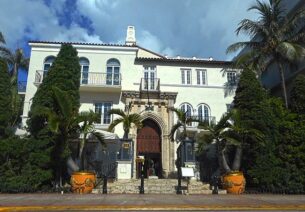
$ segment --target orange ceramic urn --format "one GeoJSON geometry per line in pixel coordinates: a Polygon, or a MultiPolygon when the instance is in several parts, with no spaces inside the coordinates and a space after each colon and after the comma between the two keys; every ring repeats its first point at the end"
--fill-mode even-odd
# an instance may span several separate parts
{"type": "Polygon", "coordinates": [[[245,186],[246,182],[244,176],[242,172],[232,172],[234,173],[230,173],[223,176],[223,183],[224,189],[226,189],[228,193],[235,194],[242,194],[245,190],[245,186]]]}
{"type": "Polygon", "coordinates": [[[73,172],[71,178],[71,189],[73,193],[77,193],[84,194],[91,193],[95,185],[96,181],[96,176],[94,172],[73,172]]]}

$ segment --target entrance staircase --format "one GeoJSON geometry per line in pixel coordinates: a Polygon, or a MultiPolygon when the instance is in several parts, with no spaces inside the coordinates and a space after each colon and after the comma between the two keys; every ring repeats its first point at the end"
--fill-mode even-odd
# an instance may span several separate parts
{"type": "MultiPolygon", "coordinates": [[[[176,194],[177,190],[177,185],[178,179],[144,179],[144,190],[146,194],[176,194]]],[[[126,180],[120,180],[109,183],[107,189],[109,194],[139,194],[140,183],[140,179],[130,179],[126,180]]],[[[201,182],[193,180],[191,180],[188,186],[187,181],[182,181],[182,193],[187,194],[213,194],[209,184],[205,184],[201,182]]],[[[102,193],[103,189],[102,188],[102,184],[95,189],[94,188],[93,193],[102,193]]],[[[225,193],[223,190],[218,193],[225,193]]]]}

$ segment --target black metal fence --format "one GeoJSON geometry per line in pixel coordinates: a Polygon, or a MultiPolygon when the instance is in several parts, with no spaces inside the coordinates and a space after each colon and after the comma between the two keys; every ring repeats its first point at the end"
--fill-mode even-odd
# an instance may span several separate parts
{"type": "MultiPolygon", "coordinates": [[[[94,140],[89,140],[91,141],[87,142],[84,154],[85,162],[85,170],[87,170],[94,171],[97,175],[98,178],[102,178],[106,176],[111,179],[115,179],[118,177],[116,176],[117,170],[116,172],[117,166],[117,155],[119,154],[120,148],[120,141],[118,140],[106,140],[106,146],[102,146],[99,142],[94,140]]],[[[75,160],[77,158],[78,150],[78,142],[74,142],[72,146],[71,145],[72,151],[72,156],[75,160]]]]}

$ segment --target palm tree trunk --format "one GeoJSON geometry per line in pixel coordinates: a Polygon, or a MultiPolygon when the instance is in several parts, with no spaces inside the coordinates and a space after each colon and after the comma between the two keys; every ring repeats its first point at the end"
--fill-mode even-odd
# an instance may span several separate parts
{"type": "Polygon", "coordinates": [[[234,159],[233,163],[232,168],[234,171],[238,171],[240,169],[242,154],[243,151],[241,146],[238,146],[236,150],[234,159]]]}
{"type": "Polygon", "coordinates": [[[14,66],[12,76],[14,77],[15,76],[16,77],[16,81],[18,81],[18,74],[17,76],[18,68],[18,64],[16,63],[14,63],[14,66]]]}
{"type": "Polygon", "coordinates": [[[124,134],[123,139],[126,140],[128,139],[128,136],[129,132],[128,131],[124,131],[124,134]]]}
{"type": "Polygon", "coordinates": [[[219,164],[221,168],[222,169],[226,172],[224,173],[228,173],[232,171],[231,170],[227,162],[227,160],[225,154],[225,147],[224,149],[220,149],[218,145],[217,149],[218,147],[218,154],[219,152],[218,156],[219,164]]]}
{"type": "Polygon", "coordinates": [[[87,134],[82,135],[84,136],[83,138],[80,142],[79,154],[80,160],[80,170],[84,170],[84,154],[85,150],[84,152],[85,146],[85,142],[87,135],[87,134]]]}
{"type": "Polygon", "coordinates": [[[288,101],[286,87],[285,80],[284,71],[283,67],[281,63],[278,63],[280,75],[282,89],[284,101],[285,101],[285,106],[288,110],[288,101]]]}

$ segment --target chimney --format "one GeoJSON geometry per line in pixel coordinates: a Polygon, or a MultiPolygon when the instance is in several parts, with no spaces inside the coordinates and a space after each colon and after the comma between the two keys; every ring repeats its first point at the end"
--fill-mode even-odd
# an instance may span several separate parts
{"type": "Polygon", "coordinates": [[[133,26],[128,26],[127,28],[127,32],[125,44],[128,45],[134,45],[136,44],[135,31],[135,27],[133,26]]]}

